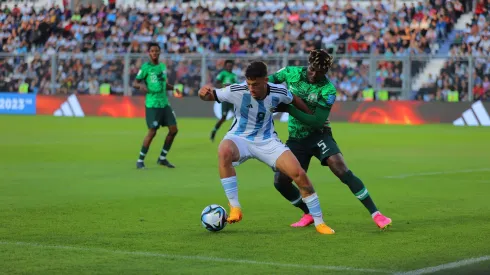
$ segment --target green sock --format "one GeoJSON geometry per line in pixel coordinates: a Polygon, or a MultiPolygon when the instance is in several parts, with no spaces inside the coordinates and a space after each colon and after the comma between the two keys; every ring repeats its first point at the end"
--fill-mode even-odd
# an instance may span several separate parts
{"type": "Polygon", "coordinates": [[[171,142],[169,143],[170,142],[165,142],[162,150],[160,155],[160,159],[166,159],[167,154],[170,149],[172,144],[171,142]]]}
{"type": "Polygon", "coordinates": [[[307,206],[303,201],[298,188],[291,183],[292,182],[284,183],[280,183],[276,181],[274,183],[275,188],[283,195],[283,197],[290,201],[293,205],[301,209],[305,214],[309,214],[309,210],[307,206]]]}
{"type": "Polygon", "coordinates": [[[143,162],[147,153],[149,148],[144,146],[142,146],[138,160],[139,162],[143,162]]]}
{"type": "Polygon", "coordinates": [[[364,185],[362,181],[357,177],[349,170],[341,179],[341,181],[347,185],[351,191],[361,202],[370,213],[371,214],[375,213],[378,210],[364,185]]]}

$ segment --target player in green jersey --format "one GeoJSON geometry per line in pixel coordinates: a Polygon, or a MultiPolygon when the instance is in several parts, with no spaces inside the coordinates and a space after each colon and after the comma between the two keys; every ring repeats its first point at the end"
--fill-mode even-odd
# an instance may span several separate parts
{"type": "Polygon", "coordinates": [[[178,131],[175,114],[168,102],[167,89],[173,90],[173,85],[167,84],[167,79],[166,64],[159,62],[160,51],[160,46],[155,43],[149,43],[149,54],[150,62],[144,63],[140,69],[133,84],[134,88],[138,89],[146,94],[145,104],[146,108],[146,120],[148,131],[143,143],[136,166],[139,170],[145,168],[144,161],[146,155],[149,149],[150,145],[160,126],[166,126],[169,130],[162,150],[160,156],[157,161],[157,164],[171,168],[176,168],[166,158],[176,135],[178,131]]]}
{"type": "MultiPolygon", "coordinates": [[[[335,101],[337,93],[336,89],[326,76],[333,62],[333,57],[323,50],[314,50],[309,53],[308,67],[285,67],[269,77],[269,81],[276,84],[285,83],[290,91],[304,101],[314,114],[307,114],[300,111],[293,106],[288,105],[287,110],[290,114],[288,124],[289,137],[286,143],[307,172],[312,156],[316,157],[323,166],[328,166],[333,173],[344,183],[348,186],[351,191],[362,203],[370,213],[374,221],[379,228],[384,229],[390,225],[392,221],[379,212],[362,181],[347,167],[342,154],[334,138],[330,127],[325,128],[324,123],[328,118],[332,107],[335,101]]],[[[299,221],[290,226],[296,227],[302,227],[310,225],[313,221],[308,209],[302,200],[298,189],[292,184],[292,180],[282,173],[275,173],[274,184],[279,192],[294,205],[303,210],[305,215],[299,221]]]]}
{"type": "MultiPolygon", "coordinates": [[[[237,75],[232,72],[234,64],[233,60],[226,60],[224,65],[224,69],[217,75],[216,80],[216,87],[223,88],[229,85],[237,83],[237,75]]],[[[211,133],[211,140],[214,141],[216,134],[218,130],[225,121],[229,111],[233,111],[233,105],[229,103],[225,102],[221,102],[222,115],[220,119],[219,119],[211,133]]]]}

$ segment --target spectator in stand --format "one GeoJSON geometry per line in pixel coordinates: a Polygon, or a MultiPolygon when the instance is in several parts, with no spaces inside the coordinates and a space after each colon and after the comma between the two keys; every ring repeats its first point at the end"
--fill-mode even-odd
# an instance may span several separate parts
{"type": "MultiPolygon", "coordinates": [[[[48,9],[34,10],[26,6],[0,11],[0,38],[2,51],[22,53],[35,51],[44,53],[42,67],[44,75],[39,77],[41,83],[40,92],[50,93],[49,85],[41,85],[48,81],[51,67],[50,56],[58,51],[61,74],[57,74],[57,80],[67,93],[79,92],[78,86],[85,87],[92,74],[105,77],[98,81],[114,81],[122,84],[122,76],[115,74],[116,70],[123,71],[124,65],[122,58],[112,58],[112,54],[146,52],[145,45],[150,41],[158,41],[164,53],[214,53],[251,54],[261,56],[276,53],[304,54],[315,48],[331,48],[339,54],[364,54],[372,52],[388,57],[408,54],[429,53],[433,51],[432,45],[447,37],[458,17],[467,10],[466,3],[444,0],[430,0],[396,10],[389,2],[376,1],[366,7],[348,2],[344,7],[337,3],[305,1],[285,2],[281,1],[249,2],[242,8],[231,2],[222,7],[219,3],[197,7],[168,6],[166,1],[150,1],[150,7],[121,9],[115,8],[114,1],[110,0],[108,6],[82,5],[72,12],[55,6],[48,9]],[[164,2],[157,7],[152,3],[164,2]],[[86,53],[88,59],[82,57],[86,53]],[[80,60],[75,62],[72,57],[80,60]]],[[[360,59],[343,68],[339,80],[357,81],[348,89],[351,98],[368,85],[366,72],[360,73],[366,66],[360,59]]],[[[381,85],[389,87],[398,78],[386,74],[394,75],[396,67],[402,73],[397,62],[392,65],[378,63],[381,85]]],[[[190,73],[173,74],[169,80],[193,86],[200,74],[200,66],[195,66],[190,73]]],[[[478,16],[487,13],[487,1],[478,4],[478,16]]],[[[411,74],[417,73],[422,65],[414,62],[411,74]]],[[[12,65],[17,68],[22,64],[16,59],[12,65]]],[[[181,61],[175,61],[175,69],[182,65],[181,61]]],[[[131,60],[131,69],[137,60],[131,60]]],[[[7,75],[3,78],[12,81],[7,75]]],[[[10,86],[17,86],[13,81],[10,86]]]]}
{"type": "MultiPolygon", "coordinates": [[[[467,81],[470,77],[468,57],[472,56],[474,69],[471,75],[474,84],[473,89],[473,100],[490,100],[490,86],[488,80],[490,76],[490,23],[489,25],[490,16],[489,11],[490,1],[486,0],[478,0],[474,11],[474,15],[471,22],[467,24],[465,29],[462,33],[458,33],[455,40],[452,45],[449,53],[450,59],[444,66],[436,83],[450,83],[452,91],[458,91],[460,100],[467,100],[469,97],[468,90],[469,86],[467,81]]],[[[463,9],[462,4],[454,4],[455,15],[460,14],[463,9]]],[[[435,98],[441,100],[447,100],[443,96],[435,98]]],[[[435,85],[429,85],[430,89],[435,85]]]]}

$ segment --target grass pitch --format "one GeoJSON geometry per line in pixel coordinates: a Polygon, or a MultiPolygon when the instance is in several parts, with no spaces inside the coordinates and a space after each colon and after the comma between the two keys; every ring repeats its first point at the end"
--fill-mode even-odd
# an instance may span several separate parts
{"type": "MultiPolygon", "coordinates": [[[[172,170],[156,166],[156,160],[164,140],[166,129],[159,132],[146,159],[147,171],[135,170],[135,164],[146,129],[143,119],[79,118],[0,116],[0,273],[11,274],[220,274],[224,273],[251,274],[370,274],[408,271],[490,254],[490,205],[487,200],[490,189],[490,130],[485,128],[465,128],[446,125],[404,126],[368,125],[333,123],[334,135],[342,150],[349,166],[364,182],[380,210],[394,220],[393,227],[384,232],[379,231],[366,211],[345,186],[314,159],[309,174],[319,195],[327,224],[336,230],[336,236],[321,236],[312,227],[299,229],[290,228],[289,224],[300,218],[300,212],[280,196],[273,186],[273,174],[270,168],[252,159],[238,168],[239,194],[244,213],[244,221],[228,226],[219,233],[210,233],[200,226],[199,214],[205,206],[214,203],[226,206],[227,202],[217,171],[217,144],[209,142],[209,133],[215,121],[208,119],[178,119],[180,131],[167,158],[178,167],[172,170]]],[[[440,272],[459,274],[490,271],[489,260],[440,272]]],[[[277,123],[277,129],[284,141],[287,135],[286,124],[277,123]]],[[[229,123],[218,134],[223,136],[229,123]]]]}

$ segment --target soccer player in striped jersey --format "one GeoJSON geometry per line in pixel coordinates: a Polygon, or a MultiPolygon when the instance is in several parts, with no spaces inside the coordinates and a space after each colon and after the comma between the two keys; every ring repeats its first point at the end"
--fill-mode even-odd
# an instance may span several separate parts
{"type": "Polygon", "coordinates": [[[294,96],[282,86],[268,83],[266,63],[257,61],[251,63],[245,70],[246,84],[235,84],[219,89],[214,89],[210,86],[205,86],[200,89],[199,96],[206,101],[228,102],[234,105],[236,110],[235,119],[231,128],[220,143],[218,151],[219,163],[219,171],[222,185],[229,201],[230,211],[227,222],[232,223],[239,222],[242,218],[242,212],[238,197],[238,193],[236,172],[234,167],[253,157],[265,163],[275,170],[280,171],[292,178],[298,186],[302,198],[314,220],[316,230],[322,234],[334,234],[334,230],[327,226],[324,221],[318,197],[305,171],[290,150],[278,138],[273,126],[273,114],[276,107],[280,104],[293,104],[301,109],[306,107],[300,99],[294,96]]]}
{"type": "MultiPolygon", "coordinates": [[[[308,170],[311,158],[316,157],[323,166],[328,166],[333,173],[343,182],[370,213],[375,223],[379,228],[386,229],[393,221],[379,212],[363,182],[348,168],[339,147],[334,139],[330,128],[324,129],[324,123],[328,118],[336,97],[336,89],[326,76],[333,62],[333,57],[323,50],[314,50],[309,53],[308,67],[285,67],[269,77],[269,81],[276,84],[285,83],[293,94],[304,100],[310,110],[315,111],[313,116],[300,111],[292,106],[287,106],[290,114],[288,125],[289,137],[286,144],[298,159],[303,169],[308,170]]],[[[313,223],[313,218],[310,214],[307,206],[302,202],[298,189],[291,184],[291,178],[283,173],[277,172],[274,179],[274,185],[279,192],[294,205],[303,210],[304,214],[300,220],[290,226],[297,227],[304,227],[313,223]]]]}

